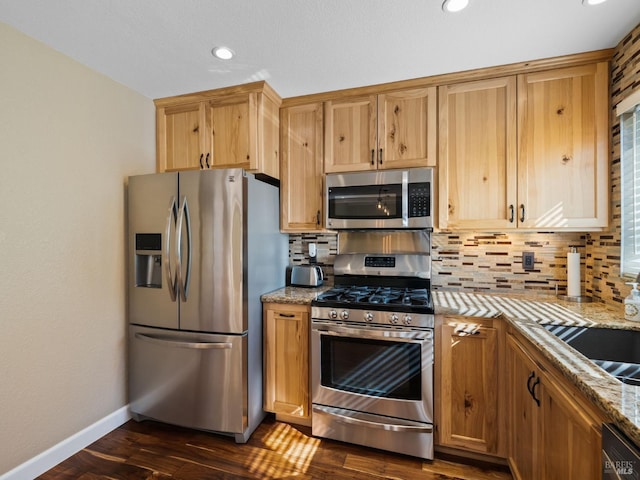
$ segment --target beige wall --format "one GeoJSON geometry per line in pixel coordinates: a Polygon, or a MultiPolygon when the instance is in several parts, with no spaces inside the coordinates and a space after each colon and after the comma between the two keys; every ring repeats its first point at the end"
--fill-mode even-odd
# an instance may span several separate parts
{"type": "Polygon", "coordinates": [[[124,187],[127,175],[154,172],[154,107],[152,101],[56,52],[0,22],[0,446],[0,475],[127,404],[126,379],[124,236],[124,187]]]}

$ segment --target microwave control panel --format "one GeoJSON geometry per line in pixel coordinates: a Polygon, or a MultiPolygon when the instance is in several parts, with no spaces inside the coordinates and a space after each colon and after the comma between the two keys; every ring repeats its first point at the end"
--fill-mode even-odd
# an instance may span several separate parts
{"type": "Polygon", "coordinates": [[[424,183],[409,183],[408,188],[409,196],[408,200],[409,204],[409,217],[426,217],[430,215],[430,186],[428,182],[424,183]]]}

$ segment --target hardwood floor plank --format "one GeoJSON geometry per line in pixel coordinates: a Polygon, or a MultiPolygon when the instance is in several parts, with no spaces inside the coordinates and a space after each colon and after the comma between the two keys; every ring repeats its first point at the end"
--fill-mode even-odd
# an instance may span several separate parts
{"type": "Polygon", "coordinates": [[[438,459],[433,462],[340,442],[312,437],[309,427],[300,427],[278,422],[270,415],[258,428],[246,444],[236,444],[232,437],[182,428],[150,421],[141,422],[129,421],[37,478],[41,480],[169,480],[243,480],[247,479],[310,480],[459,480],[499,480],[512,479],[508,473],[481,468],[438,459]]]}

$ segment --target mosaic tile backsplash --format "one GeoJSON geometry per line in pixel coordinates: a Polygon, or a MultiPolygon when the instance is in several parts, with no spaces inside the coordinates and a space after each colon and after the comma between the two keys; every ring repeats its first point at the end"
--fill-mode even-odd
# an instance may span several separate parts
{"type": "MultiPolygon", "coordinates": [[[[526,291],[537,290],[553,293],[566,294],[566,253],[574,246],[582,255],[581,263],[583,284],[586,280],[585,234],[576,233],[559,234],[549,233],[523,233],[505,234],[501,233],[440,232],[432,234],[432,287],[437,290],[522,293],[526,291]],[[525,251],[534,253],[535,261],[533,270],[525,271],[522,266],[522,255],[525,251]]],[[[317,243],[318,263],[323,269],[328,282],[332,282],[333,270],[333,258],[337,252],[337,236],[332,234],[291,234],[289,238],[290,264],[309,264],[308,243],[317,243]]]]}

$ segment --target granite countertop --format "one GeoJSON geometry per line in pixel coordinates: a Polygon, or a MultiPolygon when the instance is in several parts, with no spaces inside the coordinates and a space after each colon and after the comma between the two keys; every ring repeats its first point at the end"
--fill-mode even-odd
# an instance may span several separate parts
{"type": "MultiPolygon", "coordinates": [[[[547,324],[574,326],[599,327],[640,330],[640,322],[625,321],[623,306],[614,307],[599,303],[580,303],[561,300],[554,296],[534,293],[526,295],[481,294],[460,292],[434,291],[433,296],[436,314],[457,315],[485,318],[502,317],[512,325],[524,336],[540,349],[541,353],[592,402],[638,445],[640,445],[640,386],[624,384],[602,370],[578,352],[542,327],[547,324]]],[[[330,287],[325,285],[317,288],[285,287],[261,296],[262,302],[305,304],[310,305],[311,301],[330,287]]]]}

